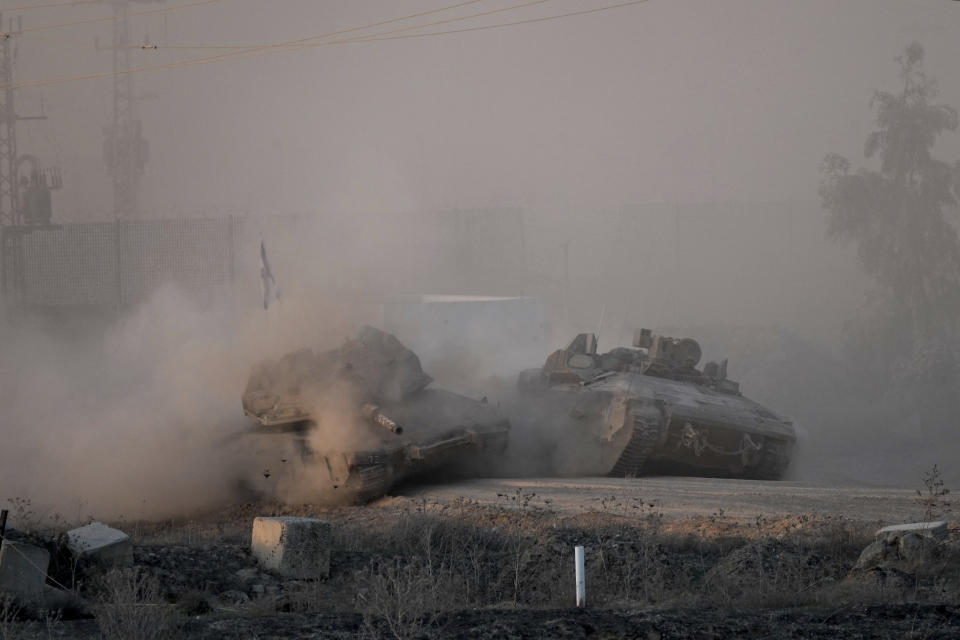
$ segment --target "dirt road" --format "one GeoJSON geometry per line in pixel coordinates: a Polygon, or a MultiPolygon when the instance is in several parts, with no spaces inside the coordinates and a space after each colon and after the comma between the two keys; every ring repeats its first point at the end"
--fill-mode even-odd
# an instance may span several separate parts
{"type": "Polygon", "coordinates": [[[502,504],[519,490],[525,494],[536,494],[531,504],[548,507],[562,513],[577,513],[607,508],[611,505],[627,505],[639,499],[656,504],[665,517],[708,516],[721,510],[731,518],[750,520],[761,514],[766,517],[807,513],[840,516],[862,521],[902,522],[923,519],[924,509],[917,501],[915,490],[858,486],[820,486],[810,483],[676,477],[645,477],[629,479],[597,478],[571,478],[481,479],[434,485],[420,485],[401,488],[396,494],[417,500],[422,500],[451,505],[461,497],[483,504],[502,504]]]}

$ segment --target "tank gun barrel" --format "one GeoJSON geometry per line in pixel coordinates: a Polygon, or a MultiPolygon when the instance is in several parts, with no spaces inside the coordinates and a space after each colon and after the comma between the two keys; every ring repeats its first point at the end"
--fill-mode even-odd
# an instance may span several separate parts
{"type": "Polygon", "coordinates": [[[390,418],[379,411],[379,407],[377,405],[366,403],[361,408],[362,415],[374,423],[397,435],[403,434],[403,428],[390,418]]]}

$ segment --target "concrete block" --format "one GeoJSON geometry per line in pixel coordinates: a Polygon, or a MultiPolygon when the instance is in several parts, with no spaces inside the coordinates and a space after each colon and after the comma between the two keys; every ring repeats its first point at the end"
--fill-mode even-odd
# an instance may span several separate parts
{"type": "Polygon", "coordinates": [[[905,561],[916,564],[925,564],[933,561],[937,552],[938,543],[932,537],[911,532],[901,536],[897,541],[899,556],[905,561]]]}
{"type": "Polygon", "coordinates": [[[900,537],[908,533],[913,533],[939,540],[947,539],[948,531],[947,523],[942,521],[935,522],[922,522],[897,525],[893,525],[882,528],[876,532],[876,537],[888,540],[892,540],[900,537]]]}
{"type": "Polygon", "coordinates": [[[876,540],[867,546],[861,553],[854,567],[855,570],[863,570],[872,568],[878,566],[886,560],[888,555],[888,544],[883,540],[876,540]]]}
{"type": "Polygon", "coordinates": [[[74,556],[80,558],[95,562],[104,566],[115,567],[127,567],[133,565],[133,546],[130,537],[123,532],[112,528],[102,523],[97,522],[68,531],[66,535],[68,548],[74,556]]]}
{"type": "Polygon", "coordinates": [[[42,598],[50,557],[49,552],[45,549],[27,543],[4,540],[0,544],[0,591],[7,591],[31,600],[42,598]]]}
{"type": "Polygon", "coordinates": [[[311,518],[295,517],[256,517],[253,524],[251,548],[253,554],[264,568],[274,571],[283,576],[298,579],[316,579],[329,577],[330,567],[331,525],[325,521],[311,518]]]}

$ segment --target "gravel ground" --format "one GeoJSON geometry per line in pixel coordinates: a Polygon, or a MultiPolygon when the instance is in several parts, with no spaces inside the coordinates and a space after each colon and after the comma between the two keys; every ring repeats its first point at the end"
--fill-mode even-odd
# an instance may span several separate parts
{"type": "MultiPolygon", "coordinates": [[[[168,634],[153,638],[243,639],[392,637],[429,638],[572,638],[661,640],[667,638],[960,638],[960,527],[952,523],[947,546],[922,570],[906,574],[894,566],[856,574],[852,565],[879,525],[923,519],[923,508],[910,490],[869,487],[829,487],[803,483],[669,477],[618,480],[605,478],[474,480],[434,486],[410,485],[368,506],[335,507],[238,504],[184,519],[120,524],[134,535],[136,568],[156,584],[161,598],[150,606],[170,609],[178,626],[168,634]],[[289,581],[260,569],[249,551],[250,524],[256,515],[300,515],[327,519],[334,528],[331,578],[319,581],[289,581]],[[395,635],[359,601],[376,580],[375,568],[397,560],[420,571],[410,575],[410,584],[424,590],[423,554],[434,553],[438,576],[452,588],[482,588],[467,599],[449,599],[395,635]],[[575,544],[586,544],[590,608],[569,608],[572,550],[575,544]],[[515,574],[525,590],[519,601],[512,585],[515,574]],[[464,560],[471,550],[478,560],[472,565],[464,560]]],[[[96,620],[83,616],[46,626],[41,622],[16,623],[18,635],[0,634],[0,638],[100,640],[103,636],[96,620]]],[[[96,591],[88,591],[86,615],[96,611],[96,591]]]]}
{"type": "Polygon", "coordinates": [[[745,519],[793,514],[814,513],[821,515],[842,515],[853,520],[900,522],[923,519],[924,509],[916,500],[916,491],[908,489],[860,485],[834,486],[805,482],[772,482],[732,479],[680,477],[644,477],[628,479],[600,478],[581,478],[479,479],[436,485],[409,486],[401,489],[400,494],[413,499],[446,504],[465,498],[484,504],[498,504],[498,494],[512,493],[517,490],[536,493],[538,498],[550,500],[552,509],[565,513],[576,513],[599,508],[601,501],[611,497],[622,498],[640,497],[646,501],[655,501],[666,516],[708,516],[722,509],[729,517],[745,519]]]}

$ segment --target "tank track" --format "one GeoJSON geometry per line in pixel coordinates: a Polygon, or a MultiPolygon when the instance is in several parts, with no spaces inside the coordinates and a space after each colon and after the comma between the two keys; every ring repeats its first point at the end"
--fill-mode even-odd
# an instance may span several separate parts
{"type": "Polygon", "coordinates": [[[354,501],[358,503],[364,503],[385,495],[390,485],[387,464],[380,463],[355,467],[350,470],[350,479],[345,487],[354,497],[354,501]]]}
{"type": "Polygon", "coordinates": [[[790,464],[791,454],[791,445],[768,440],[761,454],[759,463],[754,467],[745,470],[744,476],[749,479],[766,480],[781,480],[790,464]]]}
{"type": "Polygon", "coordinates": [[[639,417],[634,417],[633,424],[633,430],[630,440],[609,474],[610,477],[634,477],[640,475],[647,460],[657,445],[661,431],[661,421],[646,420],[639,417]]]}

